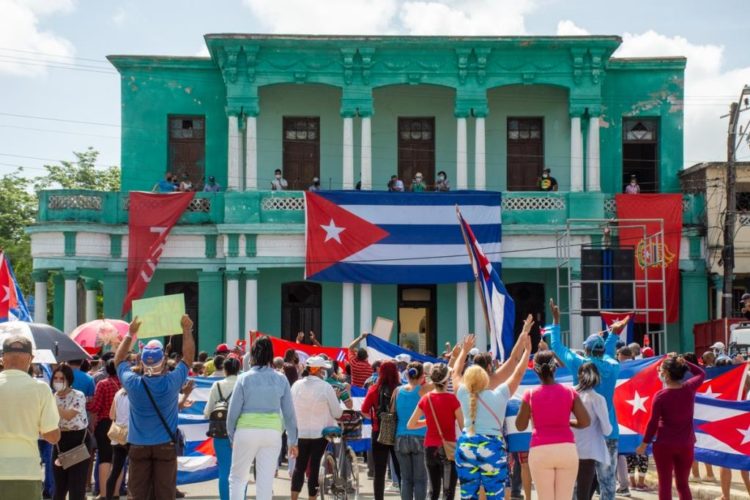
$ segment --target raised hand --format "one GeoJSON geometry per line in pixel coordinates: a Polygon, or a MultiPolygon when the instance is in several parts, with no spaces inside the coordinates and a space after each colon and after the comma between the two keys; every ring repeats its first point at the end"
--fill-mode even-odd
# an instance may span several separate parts
{"type": "Polygon", "coordinates": [[[627,325],[630,319],[629,315],[624,318],[612,324],[610,328],[611,328],[612,332],[619,334],[627,325]]]}
{"type": "Polygon", "coordinates": [[[131,322],[129,325],[129,332],[132,336],[136,336],[142,324],[142,321],[136,316],[131,322]]]}
{"type": "Polygon", "coordinates": [[[534,324],[533,318],[532,314],[528,314],[526,319],[524,321],[522,330],[522,334],[524,334],[528,335],[530,332],[534,324]]]}
{"type": "Polygon", "coordinates": [[[303,331],[299,331],[296,338],[296,342],[298,343],[302,343],[305,335],[303,331]]]}
{"type": "Polygon", "coordinates": [[[193,325],[193,322],[189,316],[190,315],[184,314],[181,319],[181,326],[183,330],[188,330],[192,329],[193,325]]]}
{"type": "Polygon", "coordinates": [[[554,299],[550,298],[549,304],[550,308],[553,318],[553,324],[559,324],[560,322],[560,312],[559,307],[555,304],[554,299]]]}
{"type": "Polygon", "coordinates": [[[466,336],[465,336],[463,341],[463,345],[462,349],[466,352],[468,352],[473,348],[475,347],[475,343],[476,339],[474,334],[470,334],[466,336]]]}

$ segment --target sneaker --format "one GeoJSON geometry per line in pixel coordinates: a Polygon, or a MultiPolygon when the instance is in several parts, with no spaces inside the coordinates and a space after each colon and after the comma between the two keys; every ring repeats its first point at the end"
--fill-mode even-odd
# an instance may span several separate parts
{"type": "Polygon", "coordinates": [[[629,488],[621,488],[616,490],[616,495],[619,496],[626,497],[630,497],[631,495],[629,488]]]}
{"type": "Polygon", "coordinates": [[[385,492],[392,493],[396,493],[400,492],[400,489],[398,484],[392,482],[385,488],[385,492]]]}

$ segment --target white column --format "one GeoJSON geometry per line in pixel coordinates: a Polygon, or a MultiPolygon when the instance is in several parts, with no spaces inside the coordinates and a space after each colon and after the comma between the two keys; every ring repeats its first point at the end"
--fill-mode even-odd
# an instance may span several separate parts
{"type": "Polygon", "coordinates": [[[242,338],[246,338],[249,331],[256,331],[258,328],[258,291],[257,273],[246,272],[245,291],[245,321],[244,332],[242,332],[242,338]]]}
{"type": "Polygon", "coordinates": [[[97,289],[92,290],[86,289],[86,323],[97,319],[97,307],[96,309],[97,289]]]}
{"type": "Polygon", "coordinates": [[[371,119],[368,115],[361,118],[361,190],[372,190],[372,148],[371,125],[371,119]]]}
{"type": "Polygon", "coordinates": [[[353,134],[353,118],[349,116],[345,116],[343,119],[343,173],[342,177],[343,185],[343,189],[354,189],[354,157],[353,134]]]}
{"type": "Polygon", "coordinates": [[[354,330],[354,285],[351,283],[342,283],[342,337],[341,346],[347,346],[355,339],[354,330]]]}
{"type": "Polygon", "coordinates": [[[474,324],[475,342],[476,346],[480,351],[485,352],[489,343],[486,325],[486,319],[481,296],[480,295],[479,290],[475,283],[470,285],[474,290],[474,324]]]}
{"type": "Polygon", "coordinates": [[[241,141],[238,123],[238,116],[231,113],[228,117],[228,144],[227,177],[227,189],[232,190],[240,190],[240,149],[241,141]]]}
{"type": "Polygon", "coordinates": [[[485,118],[479,115],[475,120],[475,189],[480,190],[486,190],[486,162],[485,139],[485,118]]]}
{"type": "Polygon", "coordinates": [[[570,174],[571,186],[570,191],[577,192],[583,191],[584,184],[583,173],[583,141],[580,116],[571,116],[571,126],[570,139],[571,137],[570,153],[571,157],[570,161],[571,169],[570,174]]]}
{"type": "Polygon", "coordinates": [[[570,339],[571,347],[578,348],[582,345],[585,339],[584,334],[584,317],[580,314],[581,304],[581,292],[580,283],[577,284],[573,283],[570,288],[570,314],[569,318],[570,330],[570,339]],[[573,311],[578,311],[577,313],[573,311]]]}
{"type": "Polygon", "coordinates": [[[46,279],[43,281],[35,281],[35,292],[34,322],[43,324],[47,324],[47,283],[46,279]]]}
{"type": "Polygon", "coordinates": [[[715,319],[718,319],[722,318],[723,296],[723,290],[720,286],[715,289],[715,319]]]}
{"type": "Polygon", "coordinates": [[[373,324],[372,313],[372,289],[370,284],[360,284],[360,333],[365,332],[371,332],[373,324]]]}
{"type": "Polygon", "coordinates": [[[76,271],[71,272],[63,271],[64,283],[64,333],[69,335],[78,324],[77,317],[77,281],[78,275],[76,271]]]}
{"type": "Polygon", "coordinates": [[[456,166],[457,170],[456,179],[456,189],[468,189],[468,180],[467,165],[468,161],[467,156],[467,122],[466,117],[457,117],[457,155],[456,166]]]}
{"type": "Polygon", "coordinates": [[[247,116],[246,121],[245,154],[245,189],[250,190],[255,190],[258,186],[258,173],[257,150],[257,118],[254,116],[247,116]]]}
{"type": "Polygon", "coordinates": [[[587,153],[587,180],[586,185],[587,191],[600,191],[600,138],[599,129],[600,125],[598,116],[591,116],[589,122],[588,130],[587,153]]]}
{"type": "Polygon", "coordinates": [[[469,333],[468,299],[468,283],[456,283],[456,343],[461,342],[465,335],[469,333]]]}
{"type": "Polygon", "coordinates": [[[228,345],[233,346],[239,338],[239,273],[236,271],[227,271],[225,274],[227,279],[226,284],[226,318],[225,341],[228,345]]]}

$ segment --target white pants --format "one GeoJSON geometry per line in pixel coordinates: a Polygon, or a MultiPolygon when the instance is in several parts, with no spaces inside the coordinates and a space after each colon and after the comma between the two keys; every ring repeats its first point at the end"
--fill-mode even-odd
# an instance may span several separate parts
{"type": "Polygon", "coordinates": [[[232,445],[232,464],[229,479],[229,490],[230,500],[244,500],[251,467],[254,459],[256,463],[256,492],[255,499],[260,500],[271,500],[274,475],[277,468],[278,460],[282,442],[280,432],[268,429],[236,429],[232,445]]]}

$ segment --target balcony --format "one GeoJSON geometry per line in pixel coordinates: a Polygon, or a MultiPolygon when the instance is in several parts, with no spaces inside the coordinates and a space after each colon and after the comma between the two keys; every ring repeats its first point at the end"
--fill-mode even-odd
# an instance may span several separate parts
{"type": "MultiPolygon", "coordinates": [[[[198,193],[178,223],[182,225],[249,224],[304,224],[304,200],[302,192],[246,191],[244,192],[198,193]]],[[[552,193],[534,192],[508,192],[503,194],[503,224],[512,226],[543,225],[556,230],[570,218],[581,219],[598,219],[614,217],[616,210],[614,195],[590,192],[556,192],[552,193]]],[[[37,224],[60,222],[105,224],[111,225],[128,224],[128,193],[79,190],[49,190],[40,193],[37,224]]],[[[705,202],[702,194],[685,194],[683,198],[684,226],[702,226],[705,215],[705,202]]]]}

